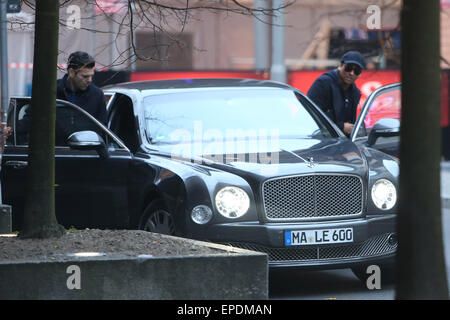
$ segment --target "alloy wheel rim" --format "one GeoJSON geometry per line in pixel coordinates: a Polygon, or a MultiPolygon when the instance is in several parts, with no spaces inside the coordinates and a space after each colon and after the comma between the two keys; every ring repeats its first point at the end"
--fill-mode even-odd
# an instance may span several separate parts
{"type": "Polygon", "coordinates": [[[169,213],[163,210],[158,210],[151,214],[147,220],[146,225],[145,223],[144,230],[146,231],[164,234],[173,235],[174,233],[174,225],[171,217],[169,213]]]}

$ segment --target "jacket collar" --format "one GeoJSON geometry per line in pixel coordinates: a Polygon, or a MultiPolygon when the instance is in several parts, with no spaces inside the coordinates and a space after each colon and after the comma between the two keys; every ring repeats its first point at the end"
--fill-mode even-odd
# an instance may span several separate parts
{"type": "MultiPolygon", "coordinates": [[[[329,75],[333,80],[335,80],[339,87],[343,90],[346,90],[341,86],[342,81],[339,76],[339,71],[336,67],[336,69],[330,71],[325,74],[329,75]]],[[[357,88],[355,83],[352,83],[347,90],[353,91],[354,90],[357,88]]]]}
{"type": "Polygon", "coordinates": [[[89,84],[86,90],[82,91],[77,91],[73,92],[68,81],[68,74],[66,73],[61,80],[61,88],[64,92],[68,92],[77,94],[78,95],[82,95],[88,92],[90,88],[91,84],[89,84]]]}

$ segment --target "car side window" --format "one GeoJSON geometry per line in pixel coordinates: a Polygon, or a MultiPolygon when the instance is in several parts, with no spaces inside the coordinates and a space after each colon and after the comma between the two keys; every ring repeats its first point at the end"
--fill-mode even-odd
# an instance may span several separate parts
{"type": "MultiPolygon", "coordinates": [[[[110,149],[119,149],[120,147],[99,125],[88,116],[75,108],[69,105],[62,103],[57,103],[56,106],[55,131],[55,147],[67,147],[67,139],[72,133],[82,131],[93,131],[100,135],[105,141],[110,149]]],[[[18,104],[16,108],[15,135],[16,133],[16,145],[28,145],[29,141],[30,119],[30,103],[23,104],[18,104]]]]}
{"type": "Polygon", "coordinates": [[[400,120],[401,116],[401,92],[399,88],[395,88],[381,93],[372,100],[371,104],[367,106],[367,111],[361,124],[356,134],[356,138],[367,138],[371,130],[377,121],[384,118],[391,118],[400,120]]]}
{"type": "Polygon", "coordinates": [[[333,129],[319,114],[316,110],[314,106],[303,96],[300,94],[296,92],[295,94],[297,98],[305,107],[308,112],[313,116],[317,123],[320,129],[320,132],[317,132],[317,135],[321,135],[325,137],[333,137],[337,136],[336,132],[333,129]]]}
{"type": "Polygon", "coordinates": [[[30,120],[29,113],[30,112],[29,107],[29,103],[23,103],[18,102],[16,106],[16,112],[15,127],[14,134],[15,132],[16,145],[28,145],[30,120]]]}
{"type": "Polygon", "coordinates": [[[55,131],[55,147],[62,146],[60,147],[67,146],[67,140],[70,135],[75,132],[84,131],[94,131],[105,139],[100,127],[84,114],[73,108],[69,106],[62,104],[57,104],[56,108],[55,131]]]}
{"type": "Polygon", "coordinates": [[[111,107],[111,110],[109,122],[109,127],[111,131],[119,137],[130,150],[132,153],[136,152],[140,145],[138,132],[137,127],[137,122],[133,110],[133,104],[130,98],[123,95],[119,95],[116,99],[111,107]]]}

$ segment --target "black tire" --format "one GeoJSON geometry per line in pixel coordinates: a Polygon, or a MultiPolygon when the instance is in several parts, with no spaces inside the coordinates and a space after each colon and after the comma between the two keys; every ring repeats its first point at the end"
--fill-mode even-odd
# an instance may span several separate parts
{"type": "MultiPolygon", "coordinates": [[[[395,282],[395,265],[382,265],[380,266],[381,276],[381,284],[384,285],[394,284],[395,282]]],[[[355,276],[365,285],[366,285],[367,279],[372,275],[367,273],[367,269],[368,265],[363,265],[365,266],[361,266],[355,267],[351,269],[355,276]]]]}
{"type": "Polygon", "coordinates": [[[139,229],[145,231],[163,234],[171,235],[175,235],[175,227],[173,217],[171,213],[165,208],[162,201],[156,200],[149,204],[144,211],[139,225],[139,229]]]}

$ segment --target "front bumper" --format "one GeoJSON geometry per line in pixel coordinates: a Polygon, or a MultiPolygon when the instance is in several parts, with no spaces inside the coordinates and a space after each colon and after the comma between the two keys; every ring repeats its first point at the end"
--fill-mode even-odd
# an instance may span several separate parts
{"type": "Polygon", "coordinates": [[[263,224],[256,222],[247,222],[211,225],[204,229],[196,237],[255,251],[268,253],[270,267],[333,268],[342,268],[365,264],[384,264],[393,263],[397,247],[395,232],[395,215],[381,215],[357,219],[341,220],[318,222],[290,223],[277,223],[263,224]],[[353,228],[353,242],[341,244],[284,246],[284,231],[329,229],[336,228],[349,228],[353,228]]]}

